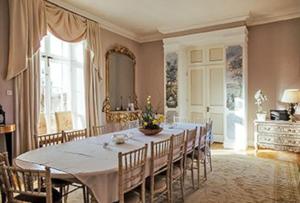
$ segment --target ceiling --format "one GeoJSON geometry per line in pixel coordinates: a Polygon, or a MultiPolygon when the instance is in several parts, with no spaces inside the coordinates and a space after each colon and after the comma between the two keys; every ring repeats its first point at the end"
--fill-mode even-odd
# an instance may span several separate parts
{"type": "Polygon", "coordinates": [[[110,30],[114,30],[130,38],[134,38],[138,41],[149,41],[151,38],[160,37],[165,34],[194,29],[215,25],[244,20],[251,24],[258,24],[293,18],[300,17],[300,0],[49,0],[51,1],[74,10],[93,19],[98,21],[110,30]]]}

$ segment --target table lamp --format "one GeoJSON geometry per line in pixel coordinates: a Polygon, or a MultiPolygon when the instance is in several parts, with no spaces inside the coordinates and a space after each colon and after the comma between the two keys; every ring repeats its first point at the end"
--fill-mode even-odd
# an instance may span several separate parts
{"type": "Polygon", "coordinates": [[[288,120],[294,122],[296,121],[294,115],[295,111],[295,107],[297,106],[300,101],[300,93],[299,89],[286,89],[283,94],[281,101],[281,102],[286,103],[290,104],[289,105],[288,111],[290,120],[288,120]]]}

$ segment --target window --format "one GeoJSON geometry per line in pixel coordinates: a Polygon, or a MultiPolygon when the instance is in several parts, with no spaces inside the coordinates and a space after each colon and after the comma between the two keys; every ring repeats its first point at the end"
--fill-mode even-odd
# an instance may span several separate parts
{"type": "Polygon", "coordinates": [[[45,116],[47,124],[47,133],[56,132],[55,112],[66,111],[72,111],[73,129],[85,128],[85,111],[84,88],[84,75],[83,64],[84,52],[83,54],[84,46],[84,41],[77,43],[70,43],[63,41],[49,33],[42,41],[41,46],[40,74],[41,78],[41,106],[40,110],[45,116]]]}

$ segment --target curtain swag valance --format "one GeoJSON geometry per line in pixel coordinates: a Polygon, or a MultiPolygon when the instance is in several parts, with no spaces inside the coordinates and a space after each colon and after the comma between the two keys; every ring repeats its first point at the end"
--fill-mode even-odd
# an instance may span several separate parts
{"type": "Polygon", "coordinates": [[[47,29],[54,35],[62,40],[69,42],[78,42],[83,40],[87,40],[87,49],[91,52],[90,54],[93,66],[97,72],[97,74],[101,79],[100,62],[100,27],[97,23],[75,14],[43,0],[10,0],[10,29],[9,52],[8,66],[6,79],[8,80],[13,78],[28,68],[28,60],[30,60],[40,47],[40,42],[47,33],[47,29]]]}

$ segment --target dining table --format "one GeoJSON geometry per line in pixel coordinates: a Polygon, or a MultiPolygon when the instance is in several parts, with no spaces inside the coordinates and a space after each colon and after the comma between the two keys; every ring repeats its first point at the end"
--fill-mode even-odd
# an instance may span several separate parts
{"type": "Polygon", "coordinates": [[[118,152],[127,152],[144,146],[148,143],[148,150],[146,166],[146,176],[149,176],[150,163],[150,143],[159,141],[170,138],[170,136],[179,134],[187,130],[191,130],[198,126],[198,131],[197,136],[199,136],[199,128],[202,124],[184,123],[177,123],[170,125],[163,125],[163,129],[159,134],[152,136],[147,136],[140,132],[138,128],[129,129],[90,137],[80,140],[72,141],[56,145],[49,146],[29,151],[16,157],[14,161],[15,166],[24,169],[42,170],[46,167],[50,167],[52,177],[67,180],[77,181],[87,187],[93,194],[98,203],[109,203],[118,201],[118,152]],[[127,141],[123,144],[117,144],[113,142],[112,136],[116,134],[123,134],[127,136],[127,141]]]}

